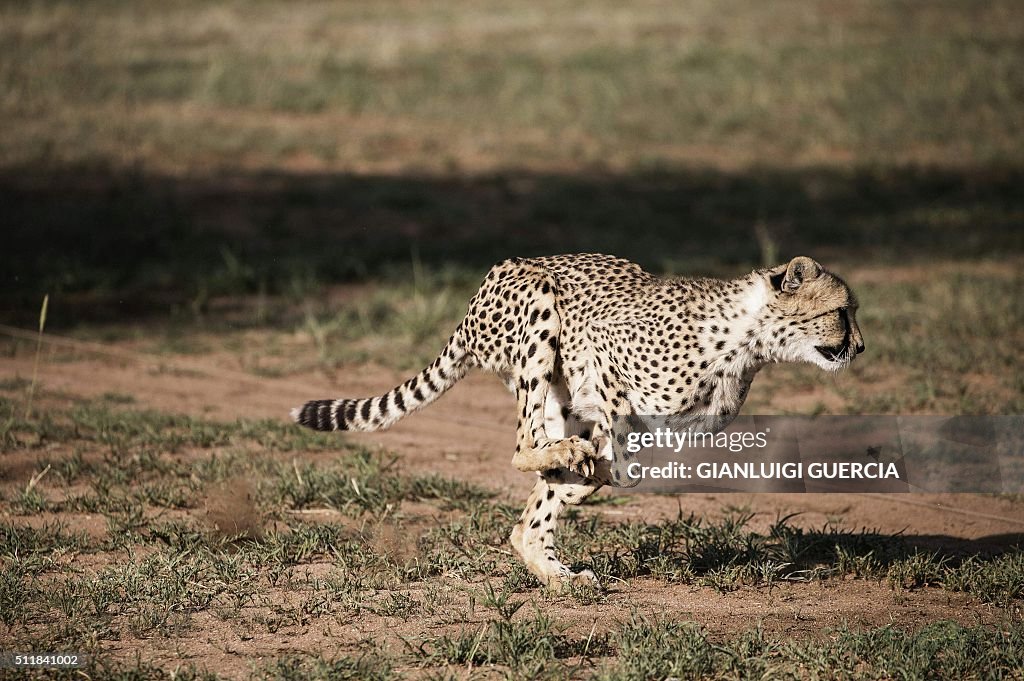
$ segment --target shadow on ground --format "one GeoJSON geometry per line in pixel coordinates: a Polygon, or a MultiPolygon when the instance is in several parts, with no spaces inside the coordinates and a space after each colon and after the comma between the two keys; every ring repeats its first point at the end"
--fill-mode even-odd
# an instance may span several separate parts
{"type": "Polygon", "coordinates": [[[0,318],[13,323],[32,322],[44,291],[61,304],[64,323],[167,313],[168,306],[205,296],[258,292],[279,293],[319,284],[407,273],[414,261],[432,271],[448,268],[476,277],[501,258],[579,251],[604,251],[631,258],[656,271],[714,273],[806,253],[827,262],[863,258],[881,262],[982,257],[1024,251],[1024,169],[941,170],[909,167],[891,168],[718,171],[661,171],[627,175],[599,174],[547,175],[518,172],[479,177],[370,176],[262,173],[179,178],[151,174],[79,168],[57,170],[9,169],[0,171],[0,220],[4,225],[0,318]]]}
{"type": "Polygon", "coordinates": [[[944,535],[899,535],[909,547],[925,552],[933,553],[942,558],[958,559],[969,555],[999,555],[1007,553],[1020,553],[1024,547],[1024,533],[1003,533],[969,539],[944,535]]]}

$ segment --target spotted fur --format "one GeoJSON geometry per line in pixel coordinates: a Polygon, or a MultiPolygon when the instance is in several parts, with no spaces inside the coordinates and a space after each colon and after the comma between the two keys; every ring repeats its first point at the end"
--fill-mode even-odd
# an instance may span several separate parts
{"type": "Polygon", "coordinates": [[[628,261],[604,255],[586,254],[507,260],[493,267],[469,304],[469,311],[433,364],[381,397],[311,401],[292,412],[297,423],[319,430],[380,430],[437,398],[474,366],[500,375],[517,399],[518,424],[513,466],[540,476],[509,540],[532,572],[548,586],[595,578],[591,571],[573,572],[555,554],[554,530],[563,504],[578,504],[604,484],[635,485],[624,473],[628,454],[612,445],[612,427],[616,420],[637,415],[713,416],[721,427],[737,415],[758,369],[772,362],[810,362],[833,372],[846,366],[865,348],[855,317],[857,302],[846,284],[810,258],[798,257],[785,265],[757,271],[735,280],[657,278],[628,261]]]}

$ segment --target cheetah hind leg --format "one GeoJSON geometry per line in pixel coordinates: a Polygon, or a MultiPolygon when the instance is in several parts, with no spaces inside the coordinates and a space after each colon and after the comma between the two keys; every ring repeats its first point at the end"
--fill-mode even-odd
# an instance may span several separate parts
{"type": "Polygon", "coordinates": [[[560,561],[555,552],[555,540],[554,533],[559,514],[564,504],[560,491],[564,488],[572,488],[580,501],[598,488],[595,485],[560,485],[550,484],[542,477],[537,482],[527,502],[527,506],[511,534],[510,542],[530,571],[549,589],[558,590],[570,584],[588,584],[600,586],[594,572],[589,569],[574,571],[560,561]]]}
{"type": "Polygon", "coordinates": [[[562,405],[568,404],[568,396],[563,387],[564,380],[559,375],[559,341],[561,330],[561,320],[557,311],[556,286],[549,273],[537,268],[520,273],[519,277],[523,282],[519,294],[524,316],[529,320],[524,326],[519,351],[506,369],[514,374],[510,381],[516,395],[518,417],[515,453],[512,462],[518,470],[536,472],[565,468],[583,477],[592,477],[596,467],[596,450],[587,439],[578,436],[564,437],[565,433],[547,433],[546,413],[550,392],[565,393],[556,401],[562,405]]]}

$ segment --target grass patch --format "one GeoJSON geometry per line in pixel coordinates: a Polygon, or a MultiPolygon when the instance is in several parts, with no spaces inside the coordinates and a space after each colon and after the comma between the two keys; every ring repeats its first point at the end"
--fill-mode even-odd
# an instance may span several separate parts
{"type": "MultiPolygon", "coordinates": [[[[8,228],[4,319],[34,323],[42,293],[52,293],[51,329],[91,320],[175,314],[208,319],[225,296],[306,298],[323,284],[384,277],[398,269],[411,281],[414,260],[437,273],[449,268],[475,278],[501,258],[578,251],[611,251],[659,271],[701,273],[759,264],[766,250],[787,258],[803,250],[824,260],[842,253],[902,264],[909,259],[1000,257],[1020,252],[1023,87],[1016,76],[1024,27],[1013,1],[928,4],[851,2],[839,14],[823,3],[767,8],[749,0],[712,8],[696,3],[496,5],[452,0],[431,7],[301,3],[288,9],[228,0],[123,6],[52,1],[1,9],[0,109],[6,124],[0,135],[0,196],[8,228]]],[[[397,311],[413,340],[449,309],[448,299],[407,300],[397,311]]],[[[372,300],[348,322],[372,321],[379,304],[372,300]]],[[[260,324],[273,317],[258,303],[247,323],[260,324]]],[[[314,314],[311,322],[341,335],[327,315],[314,314]]]]}
{"type": "MultiPolygon", "coordinates": [[[[1019,653],[1018,628],[991,630],[940,623],[919,630],[841,630],[824,641],[784,641],[753,631],[723,643],[695,625],[634,617],[630,622],[584,636],[571,633],[535,599],[536,581],[502,549],[520,508],[496,502],[488,491],[447,478],[399,474],[390,460],[353,448],[343,457],[313,467],[299,458],[331,441],[292,435],[281,426],[262,422],[221,423],[111,407],[104,398],[59,409],[61,396],[40,394],[43,417],[11,426],[4,455],[37,453],[40,461],[24,477],[50,467],[35,487],[46,501],[45,512],[74,520],[82,514],[101,513],[106,525],[87,534],[54,523],[28,527],[23,499],[9,497],[0,508],[11,516],[0,525],[0,623],[15,644],[102,654],[112,640],[178,642],[195,636],[211,617],[237,630],[276,636],[360,618],[383,618],[392,623],[434,621],[444,632],[377,657],[354,654],[278,658],[256,672],[266,678],[392,678],[411,663],[438,674],[467,666],[491,668],[513,678],[651,678],[653,674],[740,678],[759,676],[775,663],[797,675],[834,668],[851,678],[872,678],[906,666],[918,678],[970,678],[986,665],[1011,665],[1019,653]],[[212,527],[200,509],[211,502],[210,487],[240,477],[251,481],[251,492],[235,514],[253,514],[252,527],[233,533],[212,527]],[[436,509],[431,517],[404,511],[403,504],[413,501],[436,509]],[[275,455],[290,452],[286,463],[275,455]]],[[[683,515],[656,523],[602,523],[585,508],[568,511],[562,541],[566,555],[586,557],[605,583],[644,577],[723,593],[743,588],[771,589],[783,583],[853,577],[881,581],[911,598],[918,588],[945,589],[1014,611],[1024,596],[1024,564],[1018,551],[992,555],[924,552],[909,538],[864,531],[799,528],[792,517],[780,518],[763,533],[750,530],[751,513],[733,508],[715,521],[683,515]]],[[[576,589],[547,601],[599,608],[610,596],[592,589],[576,589]]],[[[140,665],[123,673],[158,678],[160,671],[140,665]]],[[[5,484],[24,490],[24,480],[14,478],[5,484]]]]}
{"type": "MultiPolygon", "coordinates": [[[[512,623],[497,619],[486,622],[478,632],[435,638],[409,655],[370,654],[351,656],[284,656],[256,668],[253,678],[263,681],[311,681],[321,679],[355,679],[390,680],[411,676],[400,669],[416,664],[412,676],[441,679],[462,678],[468,668],[479,674],[515,679],[570,679],[584,681],[642,681],[665,678],[700,679],[829,678],[853,681],[887,678],[953,680],[1016,678],[1023,663],[1024,631],[1020,624],[995,629],[941,621],[914,630],[892,626],[855,631],[845,626],[823,632],[823,636],[806,640],[772,636],[756,628],[722,638],[695,624],[633,614],[629,619],[613,626],[605,635],[577,638],[560,635],[543,616],[512,623]]],[[[192,665],[177,668],[173,676],[167,670],[141,662],[129,664],[93,658],[83,671],[95,678],[212,680],[226,678],[192,665]]],[[[54,673],[52,678],[75,678],[75,672],[54,673]]]]}
{"type": "Polygon", "coordinates": [[[872,345],[872,368],[857,368],[858,378],[876,377],[885,366],[905,374],[903,390],[870,390],[863,381],[843,381],[841,390],[856,413],[952,413],[956,414],[1017,413],[1024,411],[1024,391],[1011,365],[1024,320],[1024,303],[1016,293],[1024,283],[1020,272],[985,271],[984,262],[974,267],[947,271],[919,281],[873,283],[856,288],[862,304],[860,320],[876,340],[872,345]]]}
{"type": "Polygon", "coordinates": [[[782,582],[819,580],[849,576],[886,582],[895,589],[908,590],[931,586],[969,593],[982,601],[1004,606],[1024,596],[1024,560],[1018,548],[993,556],[921,551],[911,539],[864,530],[855,531],[828,526],[817,530],[793,525],[793,516],[781,517],[763,534],[747,528],[753,514],[733,510],[714,523],[692,515],[652,524],[635,523],[601,524],[597,518],[568,514],[576,532],[566,535],[570,555],[591,555],[593,568],[603,581],[649,576],[671,583],[691,584],[727,593],[745,586],[771,587],[782,582]]]}
{"type": "Polygon", "coordinates": [[[895,158],[981,162],[1019,158],[1021,131],[1015,124],[1024,94],[1015,76],[1023,27],[1011,2],[928,5],[852,3],[840,14],[823,5],[766,8],[746,1],[712,9],[696,3],[645,2],[634,5],[559,6],[475,4],[454,0],[435,6],[390,8],[363,1],[336,7],[306,3],[290,9],[225,0],[212,4],[144,5],[130,10],[110,4],[79,6],[58,2],[5,8],[4,90],[18,95],[0,100],[9,127],[1,142],[4,157],[20,163],[133,158],[165,166],[185,166],[211,156],[238,165],[250,159],[281,163],[305,155],[315,165],[380,165],[400,152],[410,167],[433,169],[484,165],[494,157],[536,164],[608,162],[641,165],[689,155],[711,160],[706,148],[719,148],[730,161],[754,158],[889,160],[895,158]],[[347,122],[356,133],[351,141],[331,133],[347,122]]]}
{"type": "Polygon", "coordinates": [[[392,664],[388,659],[372,656],[366,656],[355,658],[347,657],[331,660],[298,657],[283,657],[260,669],[254,677],[263,681],[316,681],[320,680],[359,681],[389,681],[403,677],[393,671],[392,664]]]}
{"type": "Polygon", "coordinates": [[[391,470],[396,462],[382,463],[380,457],[361,451],[339,465],[327,466],[309,463],[288,465],[280,463],[271,483],[264,491],[270,503],[292,509],[304,509],[314,507],[328,507],[357,515],[365,511],[380,513],[404,499],[440,501],[444,509],[470,509],[492,495],[474,485],[434,475],[422,476],[400,476],[391,470]]]}
{"type": "Polygon", "coordinates": [[[3,557],[12,558],[47,555],[56,552],[76,551],[85,548],[89,542],[88,538],[80,534],[66,531],[60,523],[53,523],[38,528],[26,526],[17,526],[10,524],[0,524],[0,545],[3,557]]]}
{"type": "Polygon", "coordinates": [[[797,641],[771,638],[756,628],[728,641],[716,641],[707,630],[693,624],[650,619],[635,615],[613,637],[618,653],[617,661],[598,670],[593,679],[603,681],[619,681],[674,677],[683,678],[759,679],[769,675],[780,678],[876,679],[882,678],[931,679],[971,679],[1012,677],[1020,667],[1024,629],[1019,625],[1003,630],[964,626],[953,622],[937,622],[913,632],[891,626],[859,632],[844,627],[829,633],[825,641],[797,641]]]}

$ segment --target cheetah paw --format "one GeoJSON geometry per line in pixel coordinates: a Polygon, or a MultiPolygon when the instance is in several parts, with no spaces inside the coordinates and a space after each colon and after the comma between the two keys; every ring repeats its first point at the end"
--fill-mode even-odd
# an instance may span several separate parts
{"type": "Polygon", "coordinates": [[[592,478],[596,469],[596,451],[592,443],[577,436],[552,441],[543,448],[550,456],[553,464],[551,468],[564,468],[584,478],[592,478]]]}
{"type": "Polygon", "coordinates": [[[590,569],[583,569],[577,572],[566,569],[565,572],[558,575],[549,577],[546,585],[549,590],[556,591],[564,591],[569,589],[574,586],[590,587],[598,589],[603,588],[594,572],[590,569]]]}
{"type": "Polygon", "coordinates": [[[593,477],[597,466],[596,451],[593,444],[576,436],[570,438],[541,440],[533,448],[520,451],[513,457],[513,463],[519,470],[541,472],[557,469],[566,469],[585,478],[593,477]]]}

